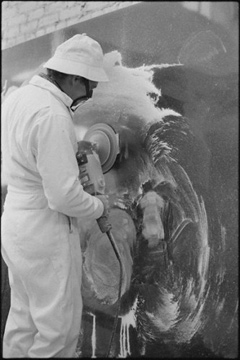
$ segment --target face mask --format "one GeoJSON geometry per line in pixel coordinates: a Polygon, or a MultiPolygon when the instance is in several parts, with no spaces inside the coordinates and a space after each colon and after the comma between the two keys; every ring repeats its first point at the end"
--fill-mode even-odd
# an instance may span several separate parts
{"type": "Polygon", "coordinates": [[[90,86],[89,85],[90,83],[88,79],[84,78],[81,79],[83,80],[85,87],[86,91],[86,95],[84,96],[79,97],[73,101],[72,106],[71,104],[71,109],[72,111],[76,111],[76,110],[79,106],[84,104],[85,102],[91,98],[92,98],[93,90],[90,90],[90,86]]]}

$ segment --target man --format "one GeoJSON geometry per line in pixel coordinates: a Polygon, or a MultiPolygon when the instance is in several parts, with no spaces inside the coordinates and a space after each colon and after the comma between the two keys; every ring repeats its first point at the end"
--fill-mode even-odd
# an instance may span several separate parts
{"type": "Polygon", "coordinates": [[[8,188],[2,219],[2,256],[8,267],[11,292],[11,305],[6,325],[3,343],[3,358],[26,357],[50,358],[55,357],[73,357],[80,331],[82,310],[81,288],[82,262],[79,235],[77,227],[77,218],[97,219],[108,212],[108,199],[103,196],[93,197],[84,191],[78,179],[79,170],[76,159],[77,143],[71,116],[71,105],[91,97],[91,93],[100,81],[109,81],[103,67],[103,54],[101,46],[94,40],[84,34],[76,35],[58,47],[54,55],[44,66],[47,70],[47,75],[35,75],[28,84],[15,91],[5,100],[2,110],[2,149],[3,173],[7,180],[8,188]]]}

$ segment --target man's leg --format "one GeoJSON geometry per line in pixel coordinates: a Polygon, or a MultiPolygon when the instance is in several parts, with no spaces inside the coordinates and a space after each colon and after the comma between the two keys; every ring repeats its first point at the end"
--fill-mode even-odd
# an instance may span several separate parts
{"type": "Polygon", "coordinates": [[[34,277],[35,281],[29,287],[29,294],[32,318],[38,330],[34,342],[29,351],[28,356],[37,358],[61,357],[70,358],[74,356],[80,330],[82,311],[81,284],[81,267],[82,263],[79,239],[76,235],[70,237],[69,242],[66,242],[60,247],[56,251],[55,255],[41,261],[39,265],[35,264],[36,268],[36,274],[34,277]]]}
{"type": "Polygon", "coordinates": [[[24,287],[20,279],[17,274],[12,274],[10,269],[8,269],[9,275],[9,280],[11,288],[11,305],[6,324],[3,341],[3,358],[10,358],[27,357],[28,351],[32,345],[34,341],[34,337],[37,331],[30,314],[28,298],[25,291],[24,287]]]}

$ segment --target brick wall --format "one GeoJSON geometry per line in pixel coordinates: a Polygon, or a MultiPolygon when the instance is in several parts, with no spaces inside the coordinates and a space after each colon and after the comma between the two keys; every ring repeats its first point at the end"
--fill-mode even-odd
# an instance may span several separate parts
{"type": "Polygon", "coordinates": [[[126,2],[118,1],[39,1],[1,1],[2,13],[2,50],[35,38],[92,18],[109,12],[139,3],[138,1],[128,1],[126,2]]]}

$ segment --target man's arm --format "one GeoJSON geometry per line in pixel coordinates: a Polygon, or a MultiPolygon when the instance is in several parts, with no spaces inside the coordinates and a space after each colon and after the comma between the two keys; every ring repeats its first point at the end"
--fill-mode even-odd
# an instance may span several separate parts
{"type": "Polygon", "coordinates": [[[78,178],[79,171],[74,151],[74,147],[69,132],[69,119],[63,116],[50,116],[43,115],[37,120],[34,131],[34,152],[37,168],[42,179],[43,188],[48,201],[49,207],[54,210],[61,212],[69,216],[90,218],[95,219],[99,218],[103,212],[103,203],[97,198],[85,192],[78,178]]]}

